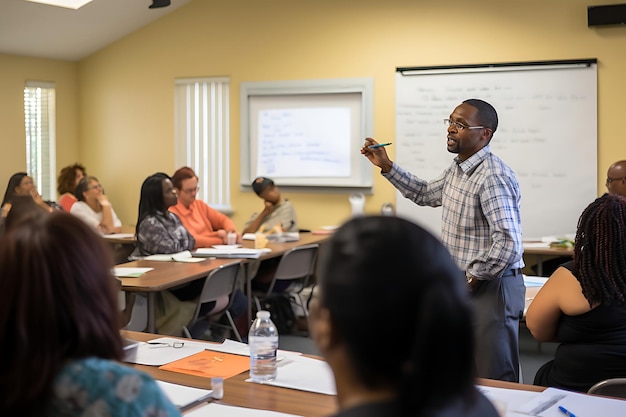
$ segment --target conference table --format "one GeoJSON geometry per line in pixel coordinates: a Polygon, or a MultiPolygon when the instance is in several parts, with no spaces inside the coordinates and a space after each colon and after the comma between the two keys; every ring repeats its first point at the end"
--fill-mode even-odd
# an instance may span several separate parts
{"type": "Polygon", "coordinates": [[[537,275],[543,276],[543,262],[545,257],[562,257],[560,256],[572,257],[574,253],[573,248],[550,247],[539,242],[533,241],[523,241],[524,248],[523,255],[532,255],[536,257],[537,263],[537,275]]]}
{"type": "MultiPolygon", "coordinates": [[[[245,372],[224,381],[224,398],[217,403],[236,406],[268,410],[310,417],[319,417],[331,415],[337,411],[336,397],[334,396],[267,385],[245,382],[249,375],[245,372]]],[[[134,368],[144,371],[156,379],[177,384],[206,389],[211,389],[211,380],[207,378],[162,370],[155,366],[151,366],[132,364],[134,368]]],[[[538,392],[544,391],[544,387],[485,379],[478,379],[476,384],[484,386],[538,392]]],[[[155,338],[154,334],[127,331],[122,331],[123,336],[133,340],[142,341],[148,341],[155,338]]]]}
{"type": "MultiPolygon", "coordinates": [[[[147,332],[156,333],[155,313],[156,293],[205,277],[213,270],[233,262],[242,262],[244,265],[246,289],[248,296],[248,321],[251,322],[251,281],[252,277],[249,271],[250,261],[260,261],[281,256],[291,248],[314,243],[322,243],[330,237],[326,235],[317,235],[310,233],[300,233],[299,241],[289,242],[270,242],[267,246],[272,252],[264,253],[257,259],[231,258],[207,258],[203,261],[193,263],[168,261],[138,260],[116,265],[116,268],[153,268],[139,277],[120,277],[122,291],[145,293],[147,297],[148,319],[147,332]]],[[[242,247],[254,248],[254,241],[243,241],[242,247]]]]}

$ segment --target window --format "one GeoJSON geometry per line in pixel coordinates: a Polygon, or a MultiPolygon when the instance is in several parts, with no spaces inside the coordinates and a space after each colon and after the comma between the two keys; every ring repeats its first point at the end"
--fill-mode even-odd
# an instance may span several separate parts
{"type": "Polygon", "coordinates": [[[175,157],[176,167],[188,166],[192,167],[198,176],[201,198],[214,208],[226,214],[233,214],[230,202],[229,99],[229,78],[202,78],[200,79],[178,79],[175,83],[175,157]]]}
{"type": "Polygon", "coordinates": [[[44,200],[56,201],[56,164],[55,141],[55,87],[54,83],[27,81],[24,92],[25,129],[26,137],[26,171],[33,179],[44,200]]]}

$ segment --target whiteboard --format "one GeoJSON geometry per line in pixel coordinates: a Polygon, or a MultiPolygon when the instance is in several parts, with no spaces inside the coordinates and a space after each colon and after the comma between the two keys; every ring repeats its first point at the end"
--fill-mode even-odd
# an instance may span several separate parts
{"type": "MultiPolygon", "coordinates": [[[[595,59],[585,64],[543,65],[536,63],[526,66],[517,64],[473,67],[420,69],[413,75],[406,69],[398,69],[396,76],[396,163],[424,180],[436,179],[457,155],[446,152],[446,127],[443,122],[464,99],[479,98],[492,104],[498,112],[499,125],[490,143],[491,151],[498,156],[516,172],[521,190],[522,229],[524,238],[561,235],[575,232],[578,219],[584,208],[597,197],[597,73],[595,59]]],[[[437,236],[441,235],[441,208],[419,207],[396,191],[397,213],[421,224],[437,236]]]]}
{"type": "Polygon", "coordinates": [[[253,180],[260,176],[269,177],[282,186],[317,187],[371,188],[373,184],[371,165],[358,152],[364,138],[372,134],[373,84],[371,79],[350,79],[242,83],[241,91],[242,111],[241,145],[242,149],[241,170],[241,185],[249,187],[253,180]]]}

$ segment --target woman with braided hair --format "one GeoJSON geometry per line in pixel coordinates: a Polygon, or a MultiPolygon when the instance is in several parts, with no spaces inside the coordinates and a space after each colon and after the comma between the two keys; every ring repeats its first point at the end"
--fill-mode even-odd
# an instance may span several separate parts
{"type": "Polygon", "coordinates": [[[555,353],[555,358],[541,367],[535,376],[534,385],[549,386],[584,392],[597,382],[609,378],[626,377],[626,198],[618,195],[605,194],[586,207],[579,220],[575,241],[574,260],[564,264],[555,271],[534,299],[527,312],[526,323],[533,336],[539,341],[550,341],[561,342],[555,353]]]}

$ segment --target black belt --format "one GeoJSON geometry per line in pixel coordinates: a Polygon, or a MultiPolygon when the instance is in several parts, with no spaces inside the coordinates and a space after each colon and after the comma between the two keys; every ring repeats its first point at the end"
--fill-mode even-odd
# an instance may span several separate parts
{"type": "Polygon", "coordinates": [[[505,270],[505,271],[502,276],[515,276],[520,275],[522,274],[522,270],[519,268],[513,268],[511,269],[505,270]]]}

